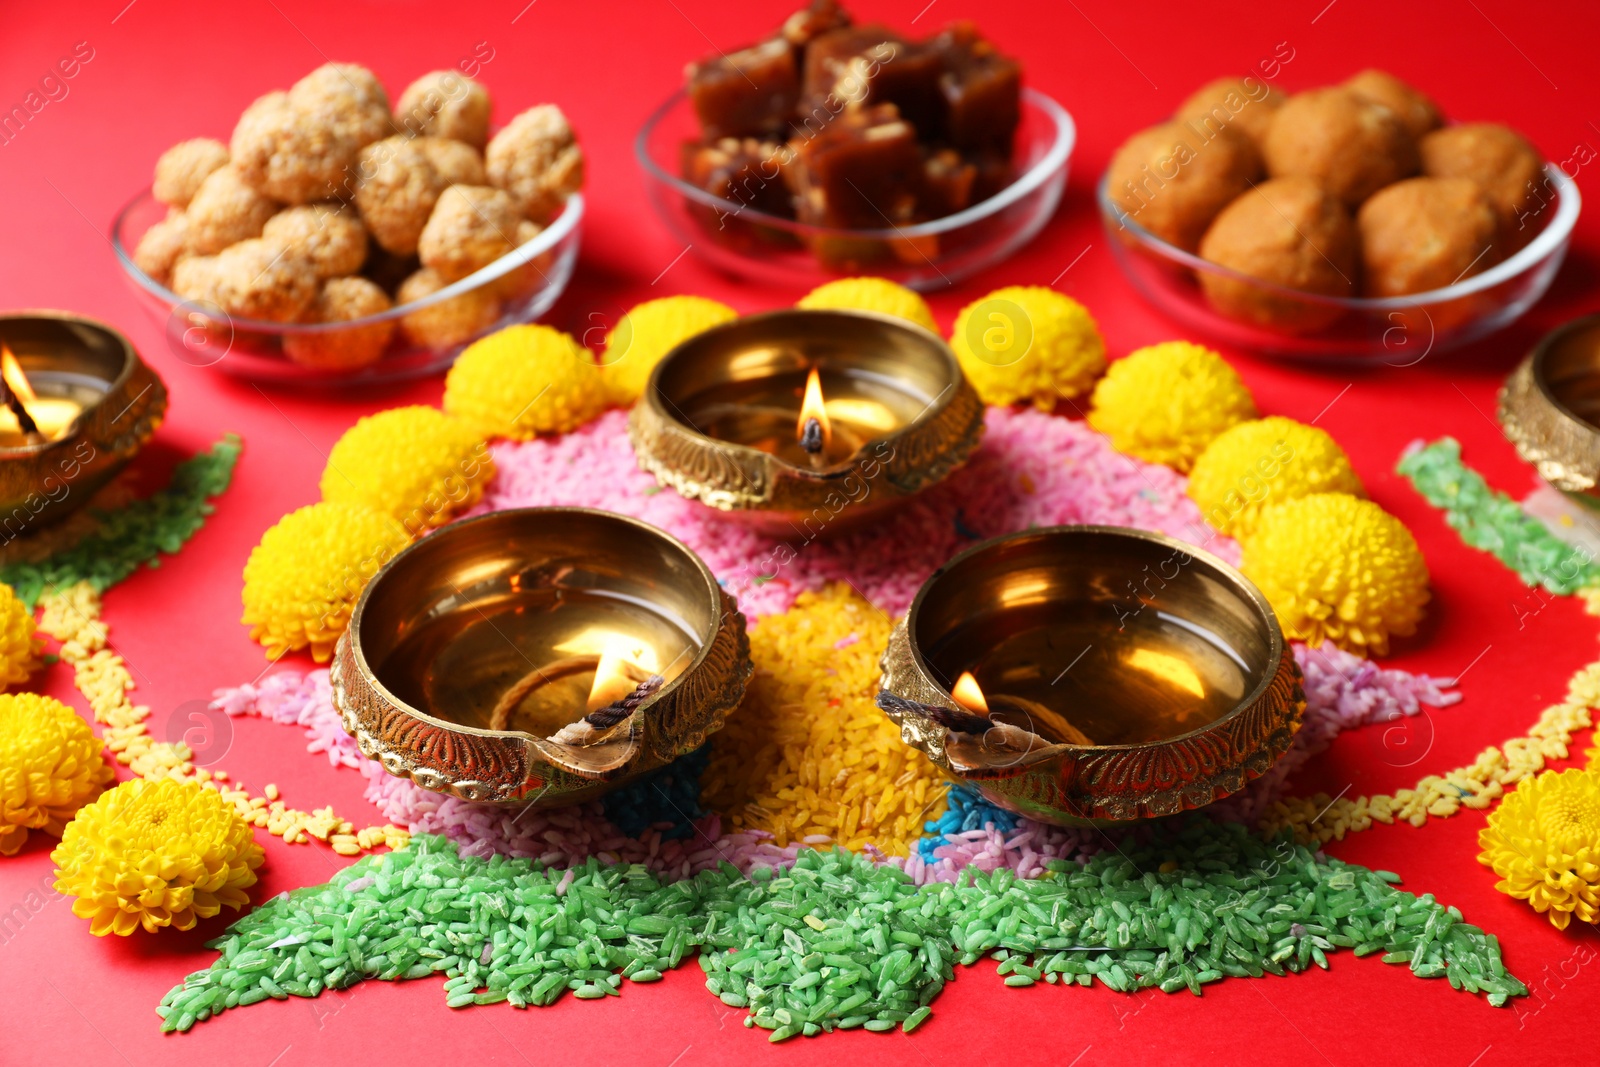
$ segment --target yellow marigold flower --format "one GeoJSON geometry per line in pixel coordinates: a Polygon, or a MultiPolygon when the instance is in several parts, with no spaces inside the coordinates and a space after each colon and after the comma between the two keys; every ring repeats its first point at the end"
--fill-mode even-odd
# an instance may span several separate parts
{"type": "Polygon", "coordinates": [[[33,614],[10,586],[0,582],[0,692],[10,686],[24,682],[39,665],[38,656],[44,643],[35,636],[36,625],[33,614]]]}
{"type": "Polygon", "coordinates": [[[797,303],[798,308],[873,311],[902,318],[937,334],[938,328],[930,308],[922,296],[910,289],[883,278],[859,277],[830,281],[813,290],[797,303]]]}
{"type": "Polygon", "coordinates": [[[392,409],[362,418],[333,446],[320,482],[323,500],[363,503],[398,520],[412,536],[447,522],[453,513],[475,505],[496,468],[483,439],[472,427],[431,407],[419,405],[392,409]]]}
{"type": "Polygon", "coordinates": [[[1560,772],[1548,771],[1522,782],[1490,815],[1479,835],[1480,861],[1503,879],[1494,888],[1514,898],[1525,900],[1540,914],[1546,914],[1555,927],[1565,930],[1573,917],[1590,924],[1600,921],[1600,775],[1588,770],[1572,769],[1560,772]]]}
{"type": "Polygon", "coordinates": [[[245,890],[258,881],[255,871],[264,861],[264,852],[240,814],[214,790],[192,781],[163,778],[131,780],[105,793],[70,822],[51,857],[58,867],[55,889],[74,898],[73,913],[91,921],[91,934],[126,936],[139,926],[152,933],[167,925],[179,930],[191,930],[199,919],[217,915],[223,905],[239,910],[249,902],[245,890]]]}
{"type": "Polygon", "coordinates": [[[1112,363],[1092,394],[1088,425],[1107,436],[1118,451],[1187,473],[1202,450],[1221,433],[1258,415],[1251,396],[1236,372],[1216,352],[1188,341],[1172,341],[1142,348],[1112,363]]]}
{"type": "Polygon", "coordinates": [[[1002,405],[1027,401],[1044,410],[1052,409],[1059,398],[1070,398],[1085,392],[1106,366],[1104,343],[1093,319],[1081,304],[1047,287],[1012,286],[996,290],[960,311],[950,341],[966,375],[985,404],[1002,405]]]}
{"type": "Polygon", "coordinates": [[[1198,504],[1203,516],[1217,531],[1241,538],[1248,536],[1266,507],[1316,493],[1343,493],[1362,497],[1364,490],[1344,451],[1325,431],[1284,417],[1274,416],[1233,426],[1212,440],[1194,461],[1188,484],[1188,495],[1198,504]]]}
{"type": "Polygon", "coordinates": [[[102,745],[85,720],[71,708],[54,699],[30,693],[0,694],[0,855],[13,855],[21,848],[30,829],[42,829],[56,837],[78,809],[98,795],[104,785],[114,778],[114,771],[102,756],[102,745]]]}
{"type": "Polygon", "coordinates": [[[358,594],[379,568],[409,542],[404,530],[395,520],[363,504],[339,501],[317,503],[292,512],[266,531],[244,566],[243,622],[251,627],[250,637],[266,647],[268,658],[276,659],[290,651],[308,647],[318,662],[328,661],[339,636],[344,632],[358,594]]]}
{"type": "Polygon", "coordinates": [[[1259,586],[1272,605],[1287,636],[1317,648],[1326,639],[1355,654],[1387,654],[1389,637],[1413,634],[1429,598],[1427,566],[1413,537],[1401,522],[1373,502],[1341,493],[1318,493],[1276,505],[1262,513],[1251,536],[1243,542],[1242,571],[1259,586]]]}
{"type": "Polygon", "coordinates": [[[643,302],[630,309],[607,334],[602,359],[604,377],[613,398],[619,404],[630,404],[641,396],[657,363],[678,344],[710,328],[739,317],[735,309],[712,299],[689,295],[680,295],[643,302]]]}
{"type": "Polygon", "coordinates": [[[588,351],[565,333],[541,324],[511,326],[474,342],[461,355],[447,375],[443,404],[445,411],[475,427],[483,436],[530,439],[541,433],[565,433],[595,418],[606,407],[605,383],[588,351]]]}

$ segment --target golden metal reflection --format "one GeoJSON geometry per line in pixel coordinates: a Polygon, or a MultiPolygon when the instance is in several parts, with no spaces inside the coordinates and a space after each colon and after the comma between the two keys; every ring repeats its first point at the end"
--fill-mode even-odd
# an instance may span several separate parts
{"type": "Polygon", "coordinates": [[[1600,315],[1591,315],[1572,321],[1545,336],[1508,378],[1498,397],[1498,417],[1503,430],[1523,460],[1533,466],[1545,481],[1591,509],[1600,508],[1600,315]]]}
{"type": "Polygon", "coordinates": [[[1190,663],[1175,655],[1146,648],[1132,649],[1125,659],[1126,664],[1133,669],[1144,672],[1202,700],[1206,697],[1206,688],[1195,668],[1190,663]]]}

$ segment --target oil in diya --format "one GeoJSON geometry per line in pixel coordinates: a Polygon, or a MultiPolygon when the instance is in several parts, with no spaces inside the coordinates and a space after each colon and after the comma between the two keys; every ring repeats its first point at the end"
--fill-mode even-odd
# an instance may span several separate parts
{"type": "Polygon", "coordinates": [[[330,670],[335,706],[364,753],[423,787],[477,801],[555,805],[582,801],[699,748],[741,698],[752,669],[743,618],[703,562],[679,542],[639,520],[582,508],[529,508],[497,512],[445,526],[394,557],[364,588],[330,670]]]}
{"type": "Polygon", "coordinates": [[[926,330],[890,316],[833,310],[793,309],[744,317],[706,330],[670,351],[654,370],[645,392],[630,416],[629,431],[640,465],[665,486],[773,534],[809,536],[844,529],[941,480],[965,461],[982,433],[983,407],[945,342],[926,330]]]}
{"type": "Polygon", "coordinates": [[[1299,672],[1268,603],[1248,580],[1217,558],[1162,535],[1111,527],[1055,527],[993,539],[960,554],[928,580],[893,633],[884,658],[879,706],[902,728],[902,736],[950,773],[970,782],[996,804],[1038,819],[1065,824],[1110,824],[1170,814],[1227,796],[1267,770],[1287,749],[1305,707],[1299,672]]]}
{"type": "Polygon", "coordinates": [[[6,539],[54,523],[85,503],[141,449],[164,419],[167,397],[163,383],[122,334],[102,323],[67,313],[42,311],[0,314],[0,529],[6,539]]]}

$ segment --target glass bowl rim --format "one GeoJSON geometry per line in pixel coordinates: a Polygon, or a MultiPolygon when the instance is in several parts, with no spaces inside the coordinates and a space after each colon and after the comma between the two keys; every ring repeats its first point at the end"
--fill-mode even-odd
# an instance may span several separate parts
{"type": "MultiPolygon", "coordinates": [[[[398,304],[380,313],[340,322],[305,324],[250,319],[228,315],[227,322],[235,327],[258,332],[285,335],[335,334],[360,327],[392,321],[475,290],[500,278],[559,245],[575,231],[585,211],[585,201],[581,191],[567,197],[561,214],[535,238],[475,272],[423,298],[404,304],[398,304]]],[[[146,201],[154,203],[153,187],[147,187],[121,208],[112,222],[111,241],[116,255],[128,276],[145,291],[172,307],[191,306],[204,310],[201,302],[187,300],[152,278],[137,266],[126,246],[124,230],[131,212],[146,201]]]]}
{"type": "Polygon", "coordinates": [[[1053,124],[1056,135],[1042,158],[996,194],[955,214],[909,226],[878,229],[848,229],[808,224],[762,212],[736,201],[717,197],[665,170],[650,154],[648,147],[652,134],[669,113],[687,97],[687,88],[680,87],[650,114],[634,139],[635,157],[648,177],[707,208],[730,208],[736,218],[806,236],[890,240],[943,234],[996,214],[1039,189],[1067,163],[1076,145],[1077,133],[1074,117],[1052,97],[1030,87],[1022,87],[1021,99],[1044,114],[1053,124]]]}
{"type": "Polygon", "coordinates": [[[1555,186],[1558,196],[1557,213],[1534,239],[1507,259],[1479,274],[1446,287],[1402,296],[1378,298],[1328,296],[1285,287],[1215,264],[1165,241],[1139,225],[1109,195],[1109,167],[1096,185],[1096,196],[1105,226],[1120,225],[1133,235],[1139,245],[1168,260],[1196,271],[1247,284],[1265,292],[1313,304],[1349,310],[1379,312],[1411,309],[1445,302],[1486,290],[1522,274],[1548,259],[1570,238],[1581,210],[1582,198],[1575,182],[1555,163],[1547,162],[1544,168],[1547,177],[1555,186]]]}

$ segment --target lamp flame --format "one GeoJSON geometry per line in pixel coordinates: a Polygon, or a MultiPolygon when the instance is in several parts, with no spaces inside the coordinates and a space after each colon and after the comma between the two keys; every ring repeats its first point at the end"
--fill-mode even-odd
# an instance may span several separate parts
{"type": "Polygon", "coordinates": [[[961,674],[951,691],[952,698],[969,711],[985,715],[990,714],[987,700],[973,674],[969,671],[961,674]]]}
{"type": "Polygon", "coordinates": [[[638,666],[637,661],[646,651],[630,647],[630,643],[619,636],[605,643],[601,652],[594,679],[586,704],[586,712],[593,712],[625,698],[634,692],[640,681],[651,673],[638,666]]]}
{"type": "Polygon", "coordinates": [[[831,441],[831,427],[821,386],[819,371],[813,366],[808,376],[800,411],[796,426],[796,438],[811,451],[820,452],[823,446],[831,441]],[[807,443],[809,426],[814,420],[819,431],[809,431],[809,436],[816,437],[820,430],[820,444],[812,450],[807,443]]]}
{"type": "Polygon", "coordinates": [[[38,399],[22,369],[20,363],[8,347],[0,344],[0,375],[13,393],[24,405],[36,403],[38,399]]]}

